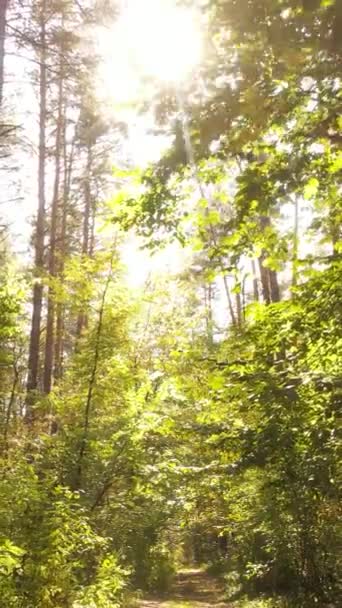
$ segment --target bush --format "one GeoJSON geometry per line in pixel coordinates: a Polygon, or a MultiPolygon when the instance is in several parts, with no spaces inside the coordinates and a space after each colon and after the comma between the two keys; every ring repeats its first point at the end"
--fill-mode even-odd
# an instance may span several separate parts
{"type": "Polygon", "coordinates": [[[103,560],[99,567],[95,577],[94,582],[80,592],[78,599],[73,604],[73,608],[115,608],[121,605],[121,602],[126,585],[127,579],[129,572],[124,570],[119,566],[116,555],[108,555],[103,560]]]}
{"type": "Polygon", "coordinates": [[[148,582],[148,586],[151,590],[165,592],[170,588],[175,571],[174,565],[172,562],[172,558],[168,552],[157,547],[151,551],[151,568],[148,582]]]}

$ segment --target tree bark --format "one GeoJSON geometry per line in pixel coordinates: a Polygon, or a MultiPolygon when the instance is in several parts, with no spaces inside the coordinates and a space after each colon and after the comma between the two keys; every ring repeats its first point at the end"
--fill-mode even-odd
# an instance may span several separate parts
{"type": "Polygon", "coordinates": [[[257,271],[256,264],[254,259],[252,259],[251,264],[252,264],[253,282],[253,289],[254,301],[259,302],[259,288],[258,284],[257,271]]]}
{"type": "Polygon", "coordinates": [[[19,371],[16,362],[14,362],[13,369],[13,378],[11,392],[6,412],[6,416],[4,434],[4,440],[5,446],[7,449],[7,442],[9,427],[14,406],[15,405],[17,388],[19,381],[19,371]]]}
{"type": "MultiPolygon", "coordinates": [[[[59,266],[58,270],[59,276],[63,276],[64,266],[64,261],[66,253],[66,238],[68,207],[68,203],[70,188],[69,166],[66,136],[66,113],[64,107],[63,132],[63,192],[61,216],[61,223],[59,239],[59,256],[58,260],[59,266]]],[[[64,335],[64,307],[62,303],[58,302],[56,310],[56,333],[54,359],[54,371],[53,375],[55,380],[61,379],[63,372],[64,335]]],[[[73,155],[73,147],[70,154],[73,155]]]]}
{"type": "Polygon", "coordinates": [[[213,344],[213,317],[212,296],[213,296],[212,292],[212,288],[211,284],[207,285],[204,285],[205,311],[206,322],[206,326],[208,341],[208,343],[211,347],[213,344]]]}
{"type": "MultiPolygon", "coordinates": [[[[73,174],[73,170],[75,155],[75,147],[78,134],[78,125],[76,125],[70,148],[68,151],[66,127],[66,110],[64,107],[63,144],[63,191],[60,234],[59,239],[59,265],[58,272],[61,277],[63,274],[65,257],[67,254],[67,231],[69,207],[69,201],[71,189],[71,179],[73,174]]],[[[60,301],[57,305],[56,316],[56,334],[54,364],[54,379],[57,380],[63,377],[65,341],[65,306],[60,301]]]]}
{"type": "MultiPolygon", "coordinates": [[[[223,279],[225,294],[226,294],[227,302],[231,319],[233,325],[235,326],[236,324],[236,318],[233,307],[232,300],[229,288],[228,279],[227,281],[227,276],[223,275],[223,279]]],[[[221,268],[223,269],[223,264],[221,264],[221,268]]]]}
{"type": "Polygon", "coordinates": [[[298,264],[298,257],[299,235],[299,207],[298,198],[299,197],[295,196],[294,205],[294,222],[293,245],[292,278],[292,285],[294,288],[297,284],[298,264]]]}
{"type": "Polygon", "coordinates": [[[238,327],[241,328],[242,326],[243,321],[242,306],[241,295],[240,293],[236,293],[236,303],[237,321],[238,327]]]}
{"type": "MultiPolygon", "coordinates": [[[[91,178],[92,162],[93,160],[91,143],[88,143],[87,150],[87,159],[86,172],[84,186],[84,215],[83,224],[82,247],[82,255],[85,256],[89,255],[90,232],[91,204],[91,178]]],[[[77,338],[80,338],[83,330],[87,325],[87,314],[83,311],[78,314],[76,333],[77,338]]]]}
{"type": "Polygon", "coordinates": [[[50,283],[48,291],[47,318],[46,331],[43,388],[45,394],[51,393],[52,384],[53,366],[55,342],[55,322],[56,312],[54,286],[51,282],[56,276],[56,248],[58,225],[60,186],[61,162],[61,155],[63,132],[63,90],[64,86],[62,62],[61,60],[60,65],[61,72],[59,77],[58,96],[58,106],[56,135],[55,152],[55,175],[53,197],[51,211],[50,238],[49,246],[48,269],[50,283]]]}
{"type": "MultiPolygon", "coordinates": [[[[268,252],[264,250],[259,258],[259,265],[262,288],[263,296],[265,303],[268,304],[278,302],[280,301],[280,292],[277,274],[276,271],[270,269],[264,266],[264,262],[267,257],[268,252]]],[[[265,230],[266,228],[271,226],[271,222],[270,217],[266,216],[261,216],[260,221],[262,230],[265,230]]]]}
{"type": "Polygon", "coordinates": [[[33,419],[33,412],[34,394],[38,387],[38,379],[40,352],[40,340],[43,294],[42,275],[44,267],[44,253],[45,211],[45,171],[46,149],[47,81],[46,54],[46,23],[45,19],[46,7],[46,0],[43,0],[40,13],[40,44],[39,105],[39,143],[38,166],[38,208],[36,225],[35,244],[35,278],[33,290],[33,298],[32,317],[29,348],[27,388],[26,411],[26,421],[30,423],[33,419]]]}
{"type": "Polygon", "coordinates": [[[274,303],[279,302],[281,298],[280,297],[280,292],[277,273],[276,271],[268,269],[270,286],[271,300],[274,303]]]}

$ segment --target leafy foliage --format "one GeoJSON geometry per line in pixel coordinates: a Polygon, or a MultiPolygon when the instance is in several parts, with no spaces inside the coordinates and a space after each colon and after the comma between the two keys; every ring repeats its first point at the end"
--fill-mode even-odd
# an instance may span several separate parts
{"type": "Polygon", "coordinates": [[[96,28],[116,7],[110,3],[42,2],[26,6],[25,31],[19,42],[28,56],[37,58],[39,67],[40,123],[39,170],[41,222],[37,222],[35,268],[17,277],[5,251],[0,253],[0,607],[8,608],[106,608],[126,606],[136,590],[167,591],[179,565],[204,564],[225,581],[227,596],[238,607],[337,606],[340,591],[339,460],[338,419],[342,388],[341,367],[342,354],[341,175],[341,3],[333,0],[231,0],[200,3],[207,38],[203,61],[189,82],[176,88],[154,84],[152,109],[161,132],[169,136],[170,146],[164,156],[150,167],[123,168],[125,129],[100,117],[95,96],[87,95],[95,79],[98,58],[85,56],[76,31],[96,28]],[[178,275],[152,273],[141,290],[127,288],[120,258],[127,231],[134,230],[154,251],[172,241],[187,247],[183,269],[178,275]],[[109,185],[109,161],[113,148],[118,154],[115,194],[105,203],[109,185]],[[26,280],[34,287],[32,327],[28,328],[26,280]],[[48,205],[47,166],[54,175],[53,205],[48,205]],[[30,385],[32,367],[36,380],[30,385]]]}

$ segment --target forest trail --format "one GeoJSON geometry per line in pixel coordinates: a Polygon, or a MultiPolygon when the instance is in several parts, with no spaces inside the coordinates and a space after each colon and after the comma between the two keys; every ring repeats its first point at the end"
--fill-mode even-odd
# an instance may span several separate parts
{"type": "Polygon", "coordinates": [[[229,608],[229,604],[224,602],[224,591],[218,580],[212,577],[202,570],[188,570],[179,573],[176,578],[175,582],[169,595],[163,598],[152,598],[143,600],[140,604],[140,608],[208,608],[212,607],[221,608],[229,608]]]}

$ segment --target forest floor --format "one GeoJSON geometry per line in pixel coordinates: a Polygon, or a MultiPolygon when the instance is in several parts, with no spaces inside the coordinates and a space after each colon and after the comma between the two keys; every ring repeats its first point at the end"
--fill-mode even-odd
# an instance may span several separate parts
{"type": "Polygon", "coordinates": [[[179,573],[169,594],[162,598],[153,597],[143,600],[140,604],[140,608],[207,608],[211,607],[222,608],[229,608],[229,604],[225,603],[224,598],[224,589],[218,580],[212,577],[202,570],[188,570],[179,573]]]}

